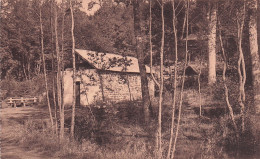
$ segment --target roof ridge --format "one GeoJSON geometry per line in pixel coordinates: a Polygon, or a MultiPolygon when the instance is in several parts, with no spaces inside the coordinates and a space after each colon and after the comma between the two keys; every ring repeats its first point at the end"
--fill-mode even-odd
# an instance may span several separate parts
{"type": "MultiPolygon", "coordinates": [[[[104,53],[95,51],[79,49],[75,49],[75,52],[81,56],[83,60],[84,60],[87,62],[96,69],[101,70],[114,71],[119,72],[140,73],[139,67],[138,60],[136,57],[130,56],[125,56],[117,54],[109,53],[104,53]],[[125,59],[127,60],[120,60],[122,59],[126,58],[125,59]]],[[[150,69],[147,65],[146,67],[146,72],[149,73],[150,73],[150,69]]]]}

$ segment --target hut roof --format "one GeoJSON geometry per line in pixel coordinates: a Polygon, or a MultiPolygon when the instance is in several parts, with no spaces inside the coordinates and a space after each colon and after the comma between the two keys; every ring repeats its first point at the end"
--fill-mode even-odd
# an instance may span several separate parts
{"type": "MultiPolygon", "coordinates": [[[[138,73],[140,72],[138,63],[138,59],[134,57],[128,56],[124,56],[116,54],[108,53],[104,53],[87,50],[77,49],[75,49],[75,52],[82,57],[82,59],[89,63],[92,66],[96,69],[101,70],[113,71],[118,72],[138,73]]],[[[150,73],[150,67],[146,66],[146,72],[149,73],[150,73]]]]}
{"type": "Polygon", "coordinates": [[[194,41],[201,40],[205,40],[208,38],[204,35],[199,36],[195,34],[189,34],[189,35],[181,40],[185,41],[187,39],[189,41],[194,41]]]}

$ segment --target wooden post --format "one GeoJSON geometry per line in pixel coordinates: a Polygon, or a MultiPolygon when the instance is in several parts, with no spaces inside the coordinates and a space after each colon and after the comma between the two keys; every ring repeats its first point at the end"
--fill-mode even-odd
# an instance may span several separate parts
{"type": "Polygon", "coordinates": [[[12,98],[10,98],[9,97],[8,102],[12,107],[12,98]]]}
{"type": "Polygon", "coordinates": [[[25,106],[25,101],[23,97],[21,97],[21,102],[23,105],[24,108],[25,106]]]}
{"type": "Polygon", "coordinates": [[[33,99],[35,104],[37,102],[37,98],[35,97],[33,99]]]}

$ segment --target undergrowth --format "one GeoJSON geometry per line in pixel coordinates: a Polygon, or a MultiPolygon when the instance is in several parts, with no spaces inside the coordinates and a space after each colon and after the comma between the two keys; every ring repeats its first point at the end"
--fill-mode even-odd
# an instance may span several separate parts
{"type": "Polygon", "coordinates": [[[152,156],[147,152],[145,143],[142,141],[138,141],[127,143],[122,143],[123,149],[121,148],[117,150],[114,150],[111,148],[102,147],[98,144],[92,141],[87,139],[83,139],[79,141],[76,140],[72,141],[68,138],[69,134],[66,134],[63,140],[59,140],[59,137],[53,133],[51,127],[47,126],[49,125],[46,120],[35,120],[29,119],[22,125],[16,125],[15,131],[8,135],[15,140],[15,142],[19,144],[26,149],[29,150],[37,149],[37,151],[42,152],[48,156],[53,156],[68,159],[89,159],[87,158],[96,159],[102,159],[106,158],[110,159],[133,158],[141,159],[146,158],[152,158],[152,156]]]}
{"type": "MultiPolygon", "coordinates": [[[[38,120],[30,119],[20,124],[15,125],[14,130],[8,135],[17,143],[28,149],[36,149],[45,153],[50,156],[57,156],[61,158],[86,159],[90,158],[96,159],[111,158],[115,159],[134,158],[139,159],[148,158],[156,158],[155,136],[157,125],[157,115],[158,117],[157,103],[158,99],[153,99],[152,108],[153,112],[149,125],[143,122],[142,105],[140,101],[123,102],[115,104],[111,103],[100,103],[87,107],[80,107],[76,108],[75,140],[71,141],[67,131],[63,140],[59,140],[59,137],[53,133],[48,120],[38,120]]],[[[216,112],[212,112],[206,122],[199,117],[195,110],[192,115],[184,111],[191,106],[199,107],[199,95],[196,89],[185,89],[183,105],[182,123],[176,149],[176,158],[235,158],[239,156],[247,156],[254,155],[259,147],[260,132],[259,131],[259,118],[246,115],[246,131],[240,134],[239,138],[236,137],[230,118],[227,114],[223,113],[224,109],[217,117],[216,112]],[[200,130],[200,123],[210,127],[204,130],[200,130]],[[200,133],[199,139],[194,139],[196,133],[200,133]],[[187,118],[193,118],[188,121],[187,118]],[[195,129],[191,131],[188,129],[195,129]]],[[[171,110],[171,96],[170,92],[165,92],[164,97],[163,109],[162,136],[163,148],[165,157],[167,151],[170,132],[171,110]]],[[[225,107],[224,95],[222,86],[217,85],[212,88],[202,88],[202,106],[216,106],[225,107]]],[[[237,87],[235,81],[227,80],[230,91],[230,101],[235,111],[236,115],[239,109],[237,102],[237,87]]],[[[66,130],[70,129],[71,111],[69,108],[65,113],[66,120],[65,122],[66,130]]],[[[9,91],[9,95],[15,94],[15,91],[26,92],[22,89],[18,89],[22,83],[16,85],[15,82],[9,91]]],[[[43,91],[40,87],[36,89],[30,88],[29,94],[43,91]]],[[[178,113],[178,102],[176,108],[175,117],[178,113]]],[[[252,96],[249,89],[247,96],[252,96]]],[[[251,105],[249,99],[246,105],[251,105]]],[[[240,121],[236,119],[238,126],[240,121]]],[[[176,100],[179,101],[179,95],[176,100]]],[[[250,108],[247,113],[250,114],[250,108]]],[[[221,81],[217,82],[222,85],[221,81]]]]}

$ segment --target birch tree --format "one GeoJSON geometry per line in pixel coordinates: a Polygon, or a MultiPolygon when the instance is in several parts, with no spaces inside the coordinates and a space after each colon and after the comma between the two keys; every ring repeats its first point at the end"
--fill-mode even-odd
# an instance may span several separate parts
{"type": "MultiPolygon", "coordinates": [[[[48,107],[49,113],[52,129],[53,130],[54,123],[53,120],[51,108],[49,96],[48,82],[46,70],[45,58],[44,51],[44,38],[43,29],[42,12],[42,4],[40,4],[39,8],[39,12],[40,26],[41,42],[41,50],[43,67],[44,77],[45,85],[46,95],[48,107]]],[[[39,2],[42,3],[42,2],[43,1],[39,2]]]]}
{"type": "Polygon", "coordinates": [[[185,77],[187,64],[188,56],[188,40],[187,36],[188,38],[189,22],[189,0],[186,3],[186,33],[185,50],[185,62],[183,70],[181,86],[180,99],[180,101],[178,111],[178,116],[176,130],[173,146],[171,155],[171,159],[172,157],[173,159],[175,154],[177,142],[179,130],[180,128],[181,115],[182,111],[183,97],[183,93],[185,81],[185,77]]]}
{"type": "Polygon", "coordinates": [[[54,65],[55,61],[55,57],[54,52],[55,54],[54,44],[53,46],[54,42],[54,36],[53,38],[54,33],[53,16],[54,14],[53,9],[54,1],[52,0],[50,2],[50,24],[51,40],[51,61],[52,75],[53,73],[52,80],[52,93],[54,109],[55,128],[55,133],[58,134],[58,121],[57,110],[56,93],[55,80],[56,82],[55,71],[55,67],[54,65]]]}
{"type": "Polygon", "coordinates": [[[208,40],[208,83],[209,85],[213,85],[216,81],[216,35],[217,17],[217,11],[216,2],[212,1],[214,2],[209,2],[209,9],[207,17],[209,22],[208,40]]]}
{"type": "Polygon", "coordinates": [[[163,93],[164,75],[163,76],[164,68],[164,63],[163,65],[164,57],[164,47],[165,29],[164,10],[164,0],[162,0],[161,3],[161,12],[162,26],[161,30],[162,29],[161,45],[160,52],[160,73],[159,90],[159,105],[158,122],[158,156],[160,158],[162,158],[162,109],[163,93]]]}
{"type": "Polygon", "coordinates": [[[219,36],[220,44],[223,56],[224,64],[222,75],[224,85],[225,95],[225,99],[227,106],[229,110],[229,114],[231,118],[232,122],[236,132],[236,136],[238,137],[238,135],[239,135],[237,126],[234,115],[234,112],[229,100],[229,92],[226,81],[226,77],[227,63],[226,55],[225,50],[223,45],[222,34],[221,30],[220,21],[219,22],[219,36]]]}
{"type": "Polygon", "coordinates": [[[64,135],[64,112],[62,108],[61,97],[61,70],[60,65],[61,67],[60,56],[59,44],[58,33],[58,16],[57,5],[55,5],[54,8],[54,23],[55,41],[57,61],[57,79],[56,77],[57,92],[58,104],[60,116],[60,139],[63,139],[64,135]]]}
{"type": "Polygon", "coordinates": [[[65,55],[64,48],[65,43],[64,40],[64,34],[65,18],[65,4],[64,0],[62,0],[62,19],[61,34],[61,58],[60,62],[61,72],[61,77],[60,81],[61,83],[61,87],[62,87],[60,91],[61,91],[61,110],[63,115],[64,115],[64,111],[65,107],[63,100],[64,102],[63,96],[64,98],[64,53],[65,55]]]}
{"type": "MultiPolygon", "coordinates": [[[[175,13],[175,0],[172,0],[173,20],[172,18],[173,27],[174,39],[175,53],[175,57],[174,74],[174,79],[173,83],[174,89],[172,105],[172,117],[170,134],[170,138],[168,150],[167,157],[169,159],[172,149],[172,144],[174,136],[174,129],[175,113],[176,99],[177,89],[176,91],[177,85],[177,72],[178,54],[178,46],[177,31],[176,26],[177,21],[177,17],[175,13]]],[[[186,15],[188,14],[185,14],[184,22],[185,20],[186,22],[186,15]]],[[[185,22],[184,23],[185,25],[185,22]]]]}
{"type": "Polygon", "coordinates": [[[76,81],[75,83],[76,77],[76,68],[75,51],[75,45],[74,28],[74,19],[73,8],[71,0],[68,2],[70,3],[71,19],[71,29],[72,45],[72,50],[73,66],[73,100],[72,111],[71,128],[71,137],[73,140],[74,136],[75,119],[75,114],[76,98],[76,81]]]}
{"type": "Polygon", "coordinates": [[[241,112],[240,112],[242,124],[241,122],[242,133],[244,131],[245,127],[245,90],[246,74],[245,63],[244,59],[244,55],[242,47],[243,33],[245,18],[246,11],[245,10],[245,0],[242,8],[237,10],[237,23],[238,31],[237,29],[238,35],[238,45],[239,53],[238,66],[239,84],[239,96],[238,101],[241,108],[241,112]]]}

